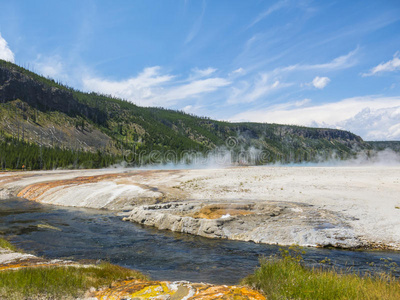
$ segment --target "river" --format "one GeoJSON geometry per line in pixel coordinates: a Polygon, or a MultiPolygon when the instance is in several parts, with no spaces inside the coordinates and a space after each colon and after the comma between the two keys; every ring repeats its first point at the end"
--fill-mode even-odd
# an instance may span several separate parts
{"type": "MultiPolygon", "coordinates": [[[[139,270],[157,280],[182,280],[220,284],[236,284],[257,267],[260,257],[273,255],[279,252],[280,246],[224,240],[209,239],[197,236],[157,230],[129,222],[121,222],[121,217],[110,211],[76,208],[70,208],[41,204],[17,198],[0,201],[0,234],[5,236],[20,249],[47,258],[106,260],[119,265],[139,270]]],[[[307,265],[316,266],[322,260],[328,258],[335,268],[351,268],[360,272],[370,271],[374,272],[387,271],[391,262],[400,265],[400,253],[393,251],[355,251],[332,249],[305,248],[304,258],[307,265]]],[[[397,269],[396,276],[400,275],[397,269]]]]}

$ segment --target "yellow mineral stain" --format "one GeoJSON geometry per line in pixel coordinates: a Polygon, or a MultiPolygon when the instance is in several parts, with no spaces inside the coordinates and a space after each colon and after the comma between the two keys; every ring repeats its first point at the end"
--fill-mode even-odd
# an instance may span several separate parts
{"type": "Polygon", "coordinates": [[[173,290],[172,292],[164,282],[160,282],[160,283],[153,284],[148,286],[141,290],[136,292],[129,295],[131,297],[139,297],[143,299],[151,299],[158,296],[163,295],[171,295],[175,292],[173,290]]]}
{"type": "Polygon", "coordinates": [[[215,204],[213,205],[208,205],[203,207],[192,215],[192,217],[197,218],[212,219],[216,219],[220,218],[225,215],[235,216],[242,215],[246,215],[253,214],[255,213],[251,210],[251,206],[247,205],[222,204],[215,204]]]}
{"type": "Polygon", "coordinates": [[[114,300],[121,299],[163,299],[180,300],[178,299],[195,300],[199,299],[206,300],[222,299],[229,300],[265,300],[266,298],[261,293],[252,290],[246,287],[234,286],[221,286],[199,283],[177,282],[149,282],[134,280],[120,282],[108,289],[94,293],[90,296],[100,299],[114,300]]]}

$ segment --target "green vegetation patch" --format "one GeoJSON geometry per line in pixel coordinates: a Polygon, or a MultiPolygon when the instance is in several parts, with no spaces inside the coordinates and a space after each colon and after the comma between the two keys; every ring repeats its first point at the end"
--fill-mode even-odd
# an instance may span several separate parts
{"type": "Polygon", "coordinates": [[[263,292],[269,300],[278,299],[394,299],[400,299],[400,281],[390,274],[370,275],[361,276],[355,273],[346,274],[333,269],[319,268],[307,268],[302,265],[301,256],[297,255],[293,256],[285,253],[279,257],[272,257],[271,260],[261,259],[261,265],[254,273],[243,280],[242,283],[250,286],[263,292]]]}
{"type": "Polygon", "coordinates": [[[61,266],[57,267],[41,267],[2,271],[0,273],[0,299],[74,299],[78,297],[82,297],[86,291],[92,287],[97,288],[110,285],[114,281],[130,279],[147,279],[147,277],[139,272],[107,263],[103,263],[97,266],[83,267],[65,267],[61,266]]]}
{"type": "Polygon", "coordinates": [[[104,168],[121,162],[122,158],[117,156],[107,154],[100,151],[95,152],[95,153],[87,151],[77,151],[66,149],[62,149],[58,147],[40,147],[39,145],[18,140],[14,138],[8,138],[0,139],[0,170],[34,170],[41,169],[50,170],[55,169],[100,168],[104,168]]]}
{"type": "Polygon", "coordinates": [[[9,242],[3,238],[0,238],[0,248],[3,248],[8,249],[12,251],[17,251],[17,248],[9,242]]]}

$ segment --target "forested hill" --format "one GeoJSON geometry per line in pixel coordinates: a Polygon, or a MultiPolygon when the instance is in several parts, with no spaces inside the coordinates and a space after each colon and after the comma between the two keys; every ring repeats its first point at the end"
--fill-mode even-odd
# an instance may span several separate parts
{"type": "Polygon", "coordinates": [[[351,156],[360,149],[367,149],[371,147],[358,136],[346,131],[273,124],[249,123],[233,123],[217,121],[167,109],[137,106],[127,101],[93,93],[84,93],[33,73],[14,64],[0,60],[0,127],[1,151],[0,156],[2,167],[18,169],[23,164],[29,168],[84,167],[104,167],[124,158],[133,165],[168,158],[181,158],[181,154],[187,151],[206,152],[221,147],[237,153],[251,148],[268,153],[259,164],[275,161],[310,161],[327,157],[333,154],[343,158],[351,156]],[[53,153],[53,158],[43,157],[44,149],[53,153]],[[57,160],[57,153],[65,153],[59,157],[71,157],[57,160]],[[140,153],[142,160],[137,160],[140,153]],[[167,153],[172,155],[160,155],[167,153]]]}

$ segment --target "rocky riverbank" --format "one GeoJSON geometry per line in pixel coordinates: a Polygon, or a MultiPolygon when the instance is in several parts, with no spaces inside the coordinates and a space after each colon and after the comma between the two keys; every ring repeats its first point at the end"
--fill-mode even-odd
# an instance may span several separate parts
{"type": "Polygon", "coordinates": [[[199,235],[211,238],[221,238],[283,245],[298,244],[302,246],[331,246],[345,248],[371,248],[400,249],[400,167],[246,167],[206,170],[94,170],[0,173],[0,185],[3,195],[15,195],[34,201],[59,205],[110,209],[118,212],[127,220],[163,229],[199,235]]]}
{"type": "MultiPolygon", "coordinates": [[[[101,286],[97,288],[91,287],[85,292],[83,290],[82,295],[79,299],[88,300],[113,299],[179,299],[191,300],[200,299],[222,299],[262,300],[266,299],[262,294],[247,287],[243,286],[222,286],[203,283],[192,283],[184,281],[173,282],[165,281],[155,281],[140,279],[132,279],[126,278],[126,280],[120,280],[109,283],[107,286],[101,286]]],[[[42,270],[44,278],[48,269],[73,267],[74,268],[101,268],[101,266],[92,264],[84,264],[68,260],[50,260],[38,257],[34,255],[18,252],[4,248],[0,248],[0,277],[3,272],[11,272],[23,269],[30,270],[34,269],[37,271],[42,270]]],[[[59,294],[56,288],[45,285],[38,278],[29,283],[30,289],[35,288],[31,285],[38,285],[38,289],[42,288],[41,295],[30,295],[25,299],[55,299],[53,293],[59,294]]],[[[0,287],[0,295],[6,299],[14,299],[17,292],[15,287],[7,287],[2,284],[0,287]],[[5,295],[3,289],[8,289],[5,295]]],[[[72,299],[76,298],[66,294],[60,298],[64,299],[72,299]]],[[[18,298],[22,297],[25,298],[22,294],[18,294],[18,298]]],[[[81,289],[81,286],[76,286],[76,289],[81,289]]],[[[65,278],[57,278],[61,281],[65,278]]],[[[36,275],[41,275],[38,271],[36,275]]],[[[21,281],[24,279],[22,274],[21,281]]]]}

